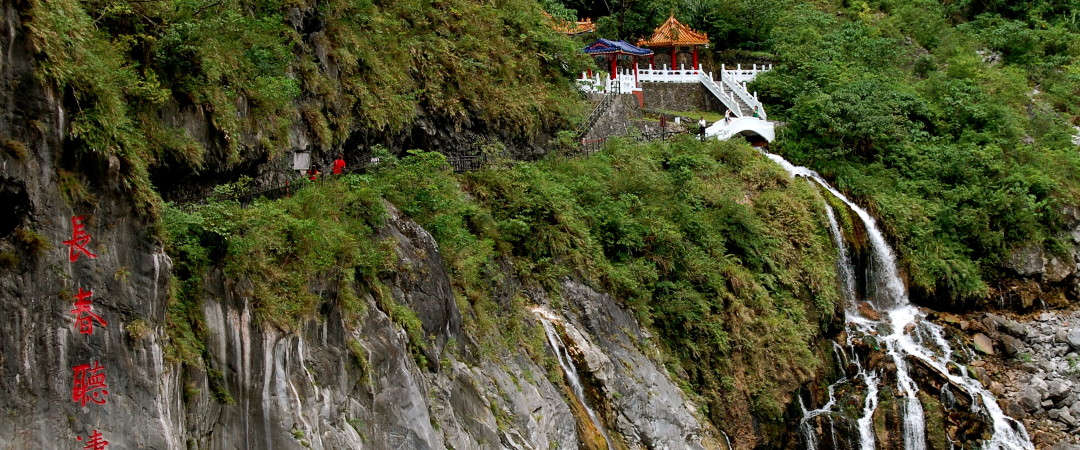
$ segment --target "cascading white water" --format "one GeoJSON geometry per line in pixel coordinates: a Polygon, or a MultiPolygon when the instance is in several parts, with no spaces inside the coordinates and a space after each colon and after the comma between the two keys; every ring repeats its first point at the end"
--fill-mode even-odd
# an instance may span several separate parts
{"type": "Polygon", "coordinates": [[[572,358],[557,332],[554,323],[559,320],[554,314],[543,308],[537,307],[532,310],[539,319],[544,328],[549,343],[556,356],[565,378],[570,386],[573,393],[584,408],[594,426],[602,434],[608,449],[613,448],[610,437],[594,410],[588,404],[578,372],[572,358]]]}
{"type": "Polygon", "coordinates": [[[860,450],[874,450],[875,446],[875,441],[873,431],[873,415],[878,405],[878,397],[879,377],[876,372],[867,372],[859,365],[859,373],[867,387],[867,392],[864,403],[863,415],[858,420],[860,439],[860,450]]]}
{"type": "Polygon", "coordinates": [[[830,226],[830,231],[838,250],[838,259],[839,261],[838,274],[841,280],[842,294],[845,301],[845,307],[852,306],[857,302],[856,294],[855,277],[851,260],[844,243],[844,239],[838,223],[832,206],[825,203],[827,216],[830,226]]]}
{"type": "Polygon", "coordinates": [[[866,211],[835,189],[818,174],[812,170],[801,166],[796,166],[777,155],[765,152],[767,157],[783,167],[793,177],[804,177],[812,179],[855,212],[864,224],[873,248],[873,261],[878,269],[874,272],[880,275],[876,281],[879,285],[873,302],[876,307],[883,309],[887,309],[908,304],[903,283],[900,279],[893,252],[885,240],[884,236],[876,226],[876,220],[866,211]]]}
{"type": "MultiPolygon", "coordinates": [[[[863,222],[871,243],[874,291],[868,301],[883,313],[880,321],[868,318],[856,312],[854,305],[857,301],[854,285],[854,268],[847,253],[843,237],[831,208],[826,205],[833,236],[837,243],[842,286],[846,302],[849,348],[853,336],[876,336],[896,368],[897,391],[903,395],[903,436],[905,450],[920,450],[926,448],[924,412],[918,396],[919,387],[908,372],[908,358],[913,357],[937,371],[954,386],[971,395],[973,412],[985,414],[993,424],[993,434],[985,444],[986,449],[1027,450],[1035,449],[1022,424],[1004,415],[992,394],[962,369],[963,364],[950,364],[953,353],[941,327],[924,319],[924,314],[909,302],[891,250],[871,215],[834,188],[815,172],[807,168],[794,165],[777,155],[764,152],[767,157],[781,166],[793,177],[803,177],[811,179],[849,207],[863,222]]],[[[877,397],[879,374],[867,371],[859,363],[858,376],[865,382],[867,390],[863,414],[858,420],[860,432],[860,449],[867,450],[874,449],[872,418],[878,402],[877,397]]],[[[830,389],[830,401],[822,407],[806,413],[825,414],[833,401],[830,389]]]]}

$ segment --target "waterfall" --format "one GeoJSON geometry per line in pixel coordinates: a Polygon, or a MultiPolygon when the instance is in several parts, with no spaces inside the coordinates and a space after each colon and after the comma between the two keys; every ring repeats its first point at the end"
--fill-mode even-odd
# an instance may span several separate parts
{"type": "MultiPolygon", "coordinates": [[[[779,156],[765,152],[767,157],[781,166],[793,177],[803,177],[812,180],[850,208],[864,225],[871,245],[871,263],[874,269],[869,280],[874,288],[866,300],[882,314],[880,318],[870,318],[858,312],[855,306],[858,300],[854,280],[855,269],[847,252],[843,236],[831,207],[826,206],[831,232],[838,249],[838,271],[846,304],[847,343],[858,371],[854,378],[862,380],[866,386],[863,414],[858,420],[861,450],[875,449],[873,430],[873,415],[878,405],[878,391],[881,374],[864,368],[854,352],[852,336],[874,337],[879,344],[884,344],[884,350],[895,368],[896,390],[902,397],[902,430],[904,450],[921,450],[926,448],[925,420],[922,404],[918,397],[919,387],[909,372],[909,358],[913,358],[939,373],[955,388],[962,390],[972,398],[973,412],[987,417],[992,424],[993,433],[983,446],[988,449],[1017,450],[1034,450],[1033,445],[1023,425],[1003,414],[993,395],[963,369],[964,364],[951,364],[953,353],[941,327],[926,320],[923,313],[909,302],[892,251],[871,215],[834,188],[817,173],[805,167],[796,166],[779,156]]],[[[803,422],[817,415],[830,413],[834,402],[830,385],[830,400],[820,408],[805,411],[803,422]]],[[[833,385],[850,381],[845,376],[833,385]]],[[[816,438],[803,441],[817,443],[816,438]]]]}
{"type": "Polygon", "coordinates": [[[867,372],[859,364],[859,374],[863,379],[867,387],[867,392],[864,404],[863,414],[858,420],[860,439],[860,450],[874,450],[875,443],[872,420],[878,404],[878,396],[879,378],[877,373],[867,372]]]}
{"type": "Polygon", "coordinates": [[[589,405],[577,370],[572,357],[559,335],[555,327],[555,322],[559,320],[553,313],[543,308],[538,307],[533,309],[543,326],[550,345],[564,374],[565,379],[577,401],[582,405],[589,419],[602,436],[608,449],[614,448],[607,432],[596,413],[589,405]]]}

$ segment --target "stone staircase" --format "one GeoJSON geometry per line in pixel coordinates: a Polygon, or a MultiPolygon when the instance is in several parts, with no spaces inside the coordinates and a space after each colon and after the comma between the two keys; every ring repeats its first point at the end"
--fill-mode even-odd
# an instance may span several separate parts
{"type": "Polygon", "coordinates": [[[737,95],[725,84],[720,84],[721,90],[725,95],[733,99],[739,110],[738,116],[743,117],[749,117],[753,116],[754,110],[741,98],[737,95]]]}
{"type": "Polygon", "coordinates": [[[588,135],[597,122],[610,108],[614,102],[618,94],[610,94],[603,94],[603,99],[597,103],[590,115],[579,129],[578,132],[578,139],[582,139],[588,135]]]}

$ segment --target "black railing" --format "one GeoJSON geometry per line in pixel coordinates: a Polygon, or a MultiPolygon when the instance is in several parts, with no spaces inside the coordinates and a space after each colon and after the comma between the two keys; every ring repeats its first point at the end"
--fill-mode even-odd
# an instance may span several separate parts
{"type": "Polygon", "coordinates": [[[603,114],[612,105],[618,94],[604,94],[602,101],[598,103],[580,129],[578,135],[579,138],[584,138],[603,114]]]}
{"type": "Polygon", "coordinates": [[[455,173],[460,173],[479,170],[483,168],[487,165],[488,159],[485,155],[447,155],[446,157],[447,163],[455,173]]]}
{"type": "Polygon", "coordinates": [[[242,206],[246,206],[258,198],[277,199],[289,196],[299,187],[306,186],[302,179],[299,183],[294,183],[290,181],[274,186],[269,187],[256,191],[241,193],[230,199],[239,202],[242,206]]]}

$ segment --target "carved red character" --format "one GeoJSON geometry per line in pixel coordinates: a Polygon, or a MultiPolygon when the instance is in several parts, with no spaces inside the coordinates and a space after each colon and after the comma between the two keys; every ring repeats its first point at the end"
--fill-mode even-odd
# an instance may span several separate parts
{"type": "MultiPolygon", "coordinates": [[[[91,435],[90,435],[86,445],[82,448],[88,450],[105,450],[109,443],[109,442],[104,440],[101,434],[95,429],[91,435]]],[[[76,438],[80,443],[84,439],[80,436],[76,438]]]]}
{"type": "Polygon", "coordinates": [[[85,224],[83,224],[84,216],[73,216],[71,220],[73,228],[72,239],[62,242],[69,247],[69,262],[75,262],[81,254],[85,255],[90,259],[95,259],[97,255],[89,251],[85,246],[90,242],[91,238],[89,234],[85,231],[85,224]]]}
{"type": "Polygon", "coordinates": [[[89,298],[93,295],[93,291],[85,291],[81,286],[78,293],[74,296],[75,300],[74,307],[70,312],[76,316],[76,323],[81,334],[92,335],[95,321],[102,326],[107,326],[107,322],[98,315],[92,312],[92,302],[89,298]]]}
{"type": "Polygon", "coordinates": [[[105,367],[98,362],[94,360],[92,368],[89,364],[80,365],[73,368],[74,377],[72,393],[72,398],[74,402],[79,403],[83,406],[89,401],[99,404],[105,404],[108,392],[106,382],[105,367]]]}

